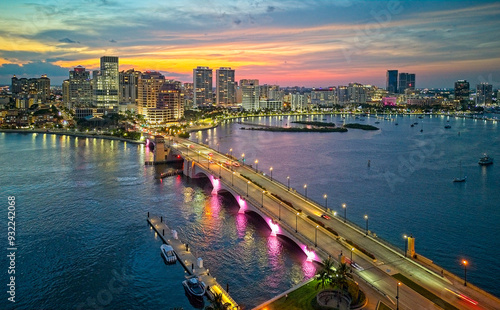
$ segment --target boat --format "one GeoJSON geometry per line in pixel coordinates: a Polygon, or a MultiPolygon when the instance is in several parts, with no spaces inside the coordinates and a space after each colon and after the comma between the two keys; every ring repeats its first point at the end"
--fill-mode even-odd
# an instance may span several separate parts
{"type": "Polygon", "coordinates": [[[201,297],[201,299],[206,292],[206,288],[204,283],[200,281],[198,277],[195,276],[190,278],[183,281],[182,283],[187,293],[194,297],[201,297]]]}
{"type": "Polygon", "coordinates": [[[451,127],[451,125],[447,125],[443,127],[446,129],[450,129],[451,127]]]}
{"type": "Polygon", "coordinates": [[[414,124],[411,124],[411,127],[414,127],[414,124]]]}
{"type": "Polygon", "coordinates": [[[380,124],[380,122],[378,121],[376,121],[375,124],[380,124]]]}
{"type": "Polygon", "coordinates": [[[489,165],[493,164],[493,158],[492,158],[488,156],[486,155],[488,154],[483,154],[483,155],[482,159],[481,157],[478,163],[480,165],[489,165]]]}
{"type": "Polygon", "coordinates": [[[172,246],[164,244],[162,244],[161,248],[160,246],[161,252],[161,253],[163,257],[167,263],[175,263],[177,259],[177,258],[174,251],[172,246]]]}
{"type": "Polygon", "coordinates": [[[460,173],[458,178],[454,178],[453,181],[454,182],[465,182],[467,178],[467,176],[462,176],[462,166],[460,161],[460,173]]]}

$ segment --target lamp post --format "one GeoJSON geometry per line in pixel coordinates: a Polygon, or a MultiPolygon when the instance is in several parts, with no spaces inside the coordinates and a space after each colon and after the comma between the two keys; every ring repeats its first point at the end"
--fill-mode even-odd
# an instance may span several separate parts
{"type": "Polygon", "coordinates": [[[273,180],[272,171],[273,173],[273,167],[270,167],[270,171],[271,181],[273,180]]]}
{"type": "Polygon", "coordinates": [[[235,172],[233,171],[231,175],[232,175],[231,180],[232,186],[234,186],[234,181],[233,183],[234,177],[235,172]]]}
{"type": "Polygon", "coordinates": [[[279,203],[279,216],[278,217],[279,221],[281,221],[281,217],[280,219],[281,215],[281,203],[279,203]]]}
{"type": "Polygon", "coordinates": [[[200,162],[200,151],[198,151],[198,162],[200,162]]]}
{"type": "Polygon", "coordinates": [[[297,234],[297,228],[298,218],[299,212],[297,212],[296,215],[296,227],[295,231],[297,234]]]}
{"type": "Polygon", "coordinates": [[[344,204],[346,203],[342,204],[342,208],[344,209],[344,223],[346,223],[346,204],[344,204]]]}
{"type": "Polygon", "coordinates": [[[230,151],[230,155],[232,158],[232,153],[233,149],[231,147],[229,151],[230,151]]]}
{"type": "Polygon", "coordinates": [[[397,293],[396,297],[397,303],[397,310],[399,310],[399,287],[401,286],[401,282],[398,282],[397,289],[397,293]]]}
{"type": "Polygon", "coordinates": [[[464,266],[464,286],[467,286],[467,276],[466,278],[467,272],[467,264],[468,264],[467,260],[463,260],[462,263],[464,266]]]}
{"type": "Polygon", "coordinates": [[[222,165],[223,164],[219,163],[219,178],[221,178],[221,169],[222,165]]]}
{"type": "Polygon", "coordinates": [[[364,217],[366,221],[366,235],[368,235],[368,217],[366,214],[364,217]]]}
{"type": "Polygon", "coordinates": [[[290,190],[290,178],[291,177],[287,176],[287,189],[290,190]]]}
{"type": "Polygon", "coordinates": [[[249,191],[249,187],[250,181],[247,181],[247,196],[248,198],[249,191]]]}
{"type": "Polygon", "coordinates": [[[317,247],[317,233],[319,225],[316,226],[315,235],[315,247],[317,247]]]}
{"type": "Polygon", "coordinates": [[[327,194],[324,194],[325,204],[325,211],[329,210],[328,209],[327,200],[327,194]]]}
{"type": "Polygon", "coordinates": [[[304,186],[305,194],[306,199],[307,197],[307,184],[305,184],[304,186]]]}
{"type": "Polygon", "coordinates": [[[245,155],[243,152],[242,157],[242,161],[244,165],[245,163],[245,155]]]}
{"type": "Polygon", "coordinates": [[[255,171],[258,172],[258,161],[256,158],[255,163],[256,167],[255,165],[255,171]]]}
{"type": "Polygon", "coordinates": [[[220,149],[220,145],[218,142],[217,144],[217,151],[218,153],[220,149]]]}
{"type": "Polygon", "coordinates": [[[407,249],[408,239],[407,241],[408,236],[406,235],[403,236],[403,237],[405,241],[405,250],[404,257],[407,257],[407,249]]]}
{"type": "Polygon", "coordinates": [[[261,206],[263,207],[263,203],[264,195],[265,191],[263,189],[262,194],[261,206]]]}

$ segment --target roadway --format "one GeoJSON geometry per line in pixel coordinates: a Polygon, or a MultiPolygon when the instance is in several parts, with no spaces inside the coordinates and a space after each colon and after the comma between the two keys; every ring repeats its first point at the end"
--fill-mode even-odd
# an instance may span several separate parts
{"type": "MultiPolygon", "coordinates": [[[[403,253],[382,242],[371,234],[367,234],[364,230],[348,222],[344,223],[344,217],[335,216],[323,207],[309,200],[295,191],[248,166],[243,165],[239,167],[221,164],[228,161],[233,162],[227,156],[205,146],[186,140],[176,139],[176,147],[179,152],[197,162],[205,169],[210,169],[213,174],[221,176],[227,184],[231,185],[241,193],[246,193],[249,199],[258,207],[262,205],[270,212],[280,219],[280,226],[294,233],[296,227],[298,237],[310,240],[311,247],[317,244],[316,251],[322,257],[330,256],[337,258],[341,252],[350,260],[352,246],[345,243],[345,239],[349,239],[375,255],[376,262],[357,250],[352,251],[353,260],[358,267],[353,269],[354,274],[380,293],[376,298],[380,298],[386,303],[392,303],[395,307],[398,282],[392,275],[399,273],[405,276],[455,307],[459,309],[500,309],[499,300],[450,280],[410,259],[404,257],[403,253]],[[340,238],[336,237],[325,229],[311,221],[307,216],[312,217],[338,232],[340,238]],[[270,193],[276,194],[293,204],[295,210],[270,195],[270,193]],[[458,297],[452,291],[465,295],[480,303],[476,305],[458,297]],[[332,219],[324,219],[320,216],[326,213],[330,215],[332,219]],[[252,180],[250,184],[242,175],[252,180]],[[296,209],[303,210],[298,215],[296,209]]],[[[431,301],[403,284],[399,289],[399,309],[436,309],[445,308],[444,304],[439,307],[440,300],[431,301]]]]}

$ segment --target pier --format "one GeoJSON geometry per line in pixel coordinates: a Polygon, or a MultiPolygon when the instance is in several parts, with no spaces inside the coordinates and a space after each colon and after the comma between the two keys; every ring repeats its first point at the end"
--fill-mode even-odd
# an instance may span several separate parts
{"type": "Polygon", "coordinates": [[[148,212],[148,222],[165,244],[172,246],[179,262],[181,263],[186,271],[190,275],[196,276],[207,286],[207,297],[212,300],[215,294],[222,294],[223,303],[231,304],[228,309],[239,309],[238,305],[222,287],[217,282],[215,278],[210,274],[209,269],[204,266],[198,266],[198,258],[195,257],[191,250],[191,245],[183,242],[176,237],[171,229],[166,224],[163,217],[159,216],[152,216],[150,217],[148,212]]]}

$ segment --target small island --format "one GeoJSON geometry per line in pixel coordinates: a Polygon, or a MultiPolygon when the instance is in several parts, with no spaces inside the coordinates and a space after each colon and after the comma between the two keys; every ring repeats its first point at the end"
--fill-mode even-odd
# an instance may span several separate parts
{"type": "Polygon", "coordinates": [[[334,127],[336,126],[335,123],[320,122],[316,121],[296,121],[292,122],[292,123],[308,125],[320,127],[334,127]]]}
{"type": "Polygon", "coordinates": [[[326,127],[309,128],[301,127],[291,127],[287,128],[283,127],[242,127],[239,129],[244,130],[256,130],[261,131],[282,132],[348,132],[347,128],[339,127],[338,128],[326,127]]]}
{"type": "Polygon", "coordinates": [[[354,129],[371,130],[379,130],[379,128],[371,125],[367,125],[356,123],[350,123],[348,124],[344,124],[343,127],[348,128],[354,129]]]}

